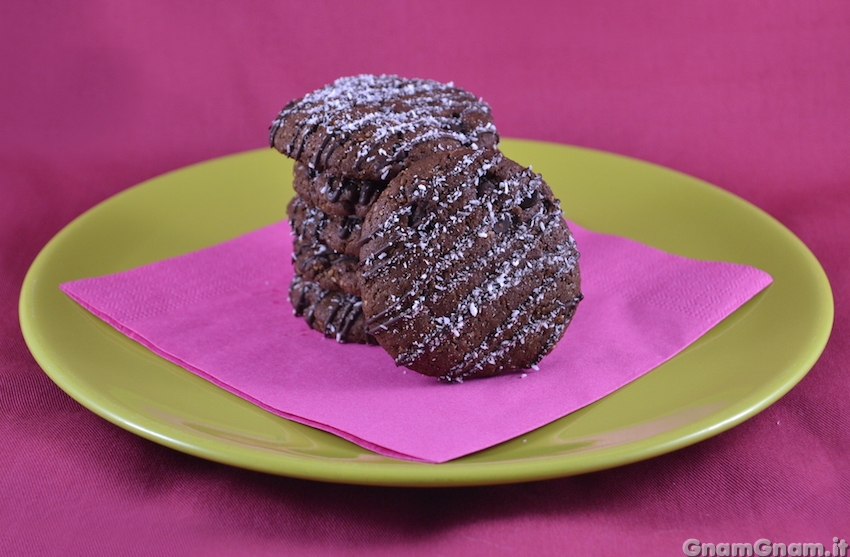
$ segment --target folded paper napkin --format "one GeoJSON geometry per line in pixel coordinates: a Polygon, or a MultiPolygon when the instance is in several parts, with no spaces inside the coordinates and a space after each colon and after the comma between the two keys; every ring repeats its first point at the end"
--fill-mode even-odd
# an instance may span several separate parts
{"type": "Polygon", "coordinates": [[[337,343],[308,328],[303,320],[294,316],[287,296],[292,274],[289,223],[280,222],[206,249],[112,275],[78,280],[60,285],[64,292],[98,317],[166,359],[274,413],[335,434],[383,455],[436,463],[458,458],[526,433],[600,399],[674,356],[768,285],[772,277],[756,268],[730,263],[700,261],[672,255],[625,238],[596,233],[571,224],[581,254],[582,288],[585,297],[563,339],[535,370],[448,385],[397,366],[381,347],[337,343]]]}

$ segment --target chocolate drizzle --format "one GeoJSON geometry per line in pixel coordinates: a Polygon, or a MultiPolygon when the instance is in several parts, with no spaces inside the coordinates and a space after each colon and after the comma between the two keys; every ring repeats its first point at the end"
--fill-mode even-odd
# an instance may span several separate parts
{"type": "Polygon", "coordinates": [[[296,163],[294,170],[293,186],[300,197],[307,203],[314,206],[330,216],[345,216],[354,215],[364,217],[381,192],[386,188],[387,182],[378,180],[366,180],[334,175],[324,172],[319,172],[304,164],[296,163]]]}
{"type": "Polygon", "coordinates": [[[385,181],[390,179],[404,167],[410,157],[419,158],[439,148],[494,146],[498,143],[498,134],[492,120],[490,107],[480,99],[460,88],[430,80],[406,79],[395,76],[361,75],[341,78],[330,84],[288,104],[280,112],[271,127],[270,144],[283,153],[319,171],[328,171],[334,174],[385,181]]]}
{"type": "Polygon", "coordinates": [[[562,335],[581,297],[578,287],[578,255],[556,200],[540,177],[496,153],[458,151],[433,178],[435,164],[428,161],[410,168],[399,186],[394,181],[379,218],[368,216],[363,226],[360,272],[362,296],[382,300],[380,304],[367,306],[366,331],[375,335],[394,357],[397,364],[448,380],[491,375],[508,369],[536,364],[562,335]]]}
{"type": "Polygon", "coordinates": [[[290,299],[296,316],[303,317],[308,326],[320,332],[325,336],[343,343],[351,342],[365,344],[376,344],[375,338],[365,332],[362,302],[358,297],[338,291],[323,289],[317,284],[306,280],[296,274],[290,285],[290,299]]]}
{"type": "Polygon", "coordinates": [[[339,239],[347,239],[351,237],[353,231],[359,228],[362,223],[363,219],[354,215],[350,215],[344,218],[343,225],[339,227],[338,233],[339,239]]]}

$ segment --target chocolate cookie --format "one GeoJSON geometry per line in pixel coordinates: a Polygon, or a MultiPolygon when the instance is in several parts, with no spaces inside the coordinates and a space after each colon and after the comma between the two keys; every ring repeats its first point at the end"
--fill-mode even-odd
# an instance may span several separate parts
{"type": "Polygon", "coordinates": [[[418,161],[396,177],[373,206],[362,225],[360,287],[368,334],[372,334],[398,364],[451,382],[535,366],[554,346],[566,329],[581,298],[577,248],[552,192],[540,176],[494,151],[459,149],[418,161]]]}
{"type": "Polygon", "coordinates": [[[387,182],[371,180],[360,180],[317,172],[300,163],[296,162],[294,167],[293,186],[298,195],[307,203],[320,209],[326,214],[343,217],[352,215],[360,217],[364,217],[372,203],[386,186],[387,182]]]}
{"type": "Polygon", "coordinates": [[[290,299],[296,316],[303,317],[310,327],[342,343],[376,344],[375,339],[365,332],[365,320],[362,310],[362,303],[358,297],[338,291],[324,289],[315,283],[296,275],[290,285],[290,299]]]}
{"type": "Polygon", "coordinates": [[[287,208],[287,213],[290,219],[292,228],[296,233],[300,241],[322,244],[334,252],[358,257],[360,248],[359,243],[362,222],[364,218],[354,215],[340,216],[330,215],[302,199],[300,195],[293,197],[287,208]]]}
{"type": "Polygon", "coordinates": [[[491,147],[499,141],[489,105],[468,92],[454,86],[430,80],[406,79],[395,76],[358,75],[342,78],[299,99],[293,100],[282,109],[270,128],[270,142],[277,150],[318,172],[358,179],[387,181],[399,172],[404,165],[440,150],[449,150],[460,146],[491,147]]]}
{"type": "Polygon", "coordinates": [[[359,297],[359,280],[357,272],[360,259],[357,256],[334,250],[324,243],[319,232],[324,229],[315,220],[298,216],[311,209],[302,203],[298,197],[293,197],[288,207],[288,213],[296,217],[290,220],[294,236],[292,256],[292,261],[295,273],[310,282],[316,283],[325,290],[338,290],[359,297]]]}

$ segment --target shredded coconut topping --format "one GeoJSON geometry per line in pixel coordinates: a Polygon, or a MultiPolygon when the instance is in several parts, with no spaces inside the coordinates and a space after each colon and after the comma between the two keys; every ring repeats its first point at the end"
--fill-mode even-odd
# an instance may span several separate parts
{"type": "Polygon", "coordinates": [[[420,178],[409,190],[407,203],[386,215],[374,236],[400,249],[377,249],[362,260],[362,276],[368,280],[412,262],[417,272],[404,283],[405,290],[393,296],[387,306],[367,321],[367,328],[376,334],[383,330],[398,330],[422,317],[431,320],[432,326],[398,353],[396,363],[407,366],[439,351],[444,344],[454,342],[476,321],[501,304],[510,293],[527,290],[530,277],[545,277],[482,342],[446,373],[445,380],[456,380],[473,375],[487,366],[497,366],[504,356],[533,336],[545,338],[540,358],[558,341],[568,323],[577,299],[559,301],[556,290],[564,279],[576,269],[578,256],[572,236],[567,233],[566,241],[553,247],[545,242],[546,231],[564,225],[558,202],[542,203],[540,193],[546,188],[540,176],[527,170],[500,180],[489,189],[484,188],[494,177],[488,173],[502,161],[502,154],[480,151],[461,156],[454,168],[444,169],[439,176],[420,178]],[[447,292],[458,296],[451,311],[444,313],[433,313],[447,292]],[[442,200],[414,220],[419,204],[435,197],[442,200]],[[459,176],[468,182],[461,187],[451,186],[459,176]],[[514,222],[510,215],[522,211],[524,217],[514,222]],[[484,193],[469,195],[470,190],[484,193]]]}
{"type": "Polygon", "coordinates": [[[406,79],[391,75],[359,75],[342,78],[287,105],[273,122],[270,131],[270,143],[283,153],[319,170],[327,167],[332,158],[346,159],[352,168],[358,169],[365,163],[375,166],[380,179],[385,180],[398,171],[398,165],[416,146],[427,143],[471,146],[482,142],[493,145],[498,137],[489,106],[479,98],[459,88],[432,80],[406,79]]]}

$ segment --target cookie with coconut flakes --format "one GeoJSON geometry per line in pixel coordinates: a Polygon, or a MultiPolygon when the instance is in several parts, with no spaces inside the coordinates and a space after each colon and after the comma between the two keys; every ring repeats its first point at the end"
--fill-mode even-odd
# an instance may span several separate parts
{"type": "Polygon", "coordinates": [[[390,75],[358,75],[339,79],[324,87],[288,103],[273,122],[270,129],[270,144],[279,151],[316,171],[356,179],[385,181],[391,179],[407,164],[441,150],[451,150],[458,147],[482,148],[495,146],[499,141],[489,105],[474,95],[449,83],[420,79],[408,79],[390,75]]]}
{"type": "MultiPolygon", "coordinates": [[[[337,290],[359,297],[359,280],[358,273],[359,259],[357,255],[334,250],[323,240],[322,235],[326,230],[327,216],[316,209],[305,204],[296,195],[290,202],[287,208],[293,235],[292,263],[295,273],[310,282],[316,283],[325,290],[337,290]]],[[[332,238],[339,235],[331,233],[326,235],[332,238]]],[[[341,242],[346,241],[341,238],[336,238],[341,242]]]]}
{"type": "Polygon", "coordinates": [[[363,218],[356,215],[348,215],[344,216],[330,215],[305,200],[300,195],[293,197],[287,208],[287,213],[290,220],[292,229],[300,241],[312,242],[326,246],[331,251],[356,257],[359,257],[359,244],[360,234],[363,218]]]}
{"type": "Polygon", "coordinates": [[[343,217],[350,216],[364,217],[367,212],[380,193],[387,185],[387,181],[371,180],[358,180],[353,178],[337,176],[323,172],[318,172],[297,161],[294,166],[293,179],[293,187],[297,194],[308,204],[318,208],[328,215],[343,217]]]}
{"type": "Polygon", "coordinates": [[[289,294],[295,315],[304,319],[308,326],[330,338],[342,343],[376,344],[375,339],[365,332],[365,320],[362,310],[362,303],[359,297],[336,290],[327,290],[315,283],[296,275],[291,282],[289,294]]]}
{"type": "Polygon", "coordinates": [[[582,297],[580,290],[579,254],[556,199],[541,176],[496,152],[486,150],[459,149],[416,162],[396,177],[376,202],[362,224],[360,259],[360,289],[368,332],[397,362],[420,373],[452,381],[495,375],[510,370],[528,368],[538,363],[563,335],[582,297]]]}

